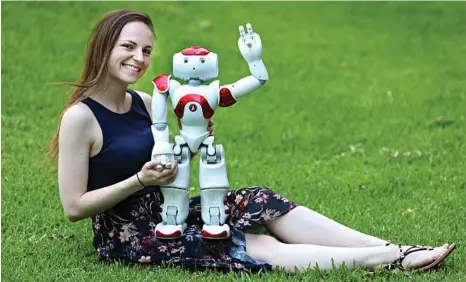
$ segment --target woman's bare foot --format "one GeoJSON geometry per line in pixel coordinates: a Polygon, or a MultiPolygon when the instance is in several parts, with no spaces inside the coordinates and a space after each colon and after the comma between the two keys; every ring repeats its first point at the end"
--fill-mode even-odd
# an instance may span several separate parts
{"type": "Polygon", "coordinates": [[[402,246],[402,251],[404,254],[407,250],[408,253],[402,261],[402,265],[404,269],[410,269],[414,270],[419,269],[432,263],[444,255],[448,251],[450,246],[449,244],[446,244],[441,247],[437,247],[433,249],[427,250],[422,250],[410,253],[408,250],[412,246],[402,246]]]}

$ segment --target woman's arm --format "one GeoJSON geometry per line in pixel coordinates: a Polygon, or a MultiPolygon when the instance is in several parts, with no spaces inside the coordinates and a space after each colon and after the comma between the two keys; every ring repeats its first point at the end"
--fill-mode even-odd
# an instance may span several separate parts
{"type": "MultiPolygon", "coordinates": [[[[92,127],[97,123],[91,111],[84,104],[79,104],[72,107],[66,111],[61,122],[59,140],[58,174],[60,197],[65,213],[71,222],[75,222],[102,212],[112,207],[143,187],[139,182],[135,175],[118,183],[87,192],[89,153],[94,139],[92,135],[92,127]]],[[[168,183],[175,177],[177,168],[176,165],[171,169],[158,172],[154,169],[156,165],[154,162],[147,162],[138,174],[141,182],[147,185],[158,185],[168,183]]]]}
{"type": "Polygon", "coordinates": [[[152,106],[151,108],[152,101],[152,97],[148,94],[144,92],[140,91],[136,91],[136,93],[138,93],[142,99],[145,105],[147,111],[151,117],[152,119],[152,106]]]}

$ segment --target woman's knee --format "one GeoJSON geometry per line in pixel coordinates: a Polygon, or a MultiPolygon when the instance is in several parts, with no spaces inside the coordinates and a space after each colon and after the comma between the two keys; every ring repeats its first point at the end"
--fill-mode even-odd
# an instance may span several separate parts
{"type": "Polygon", "coordinates": [[[277,239],[271,236],[263,234],[250,234],[246,233],[246,253],[254,259],[266,263],[270,263],[271,259],[275,254],[276,250],[277,250],[280,243],[277,239]]]}

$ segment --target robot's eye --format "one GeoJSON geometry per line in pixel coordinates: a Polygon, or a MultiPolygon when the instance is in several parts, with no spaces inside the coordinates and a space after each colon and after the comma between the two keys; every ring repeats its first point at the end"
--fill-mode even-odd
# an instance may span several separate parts
{"type": "Polygon", "coordinates": [[[188,59],[184,59],[184,63],[188,63],[188,59]]]}
{"type": "Polygon", "coordinates": [[[202,63],[205,63],[205,59],[200,59],[201,64],[202,63]]]}

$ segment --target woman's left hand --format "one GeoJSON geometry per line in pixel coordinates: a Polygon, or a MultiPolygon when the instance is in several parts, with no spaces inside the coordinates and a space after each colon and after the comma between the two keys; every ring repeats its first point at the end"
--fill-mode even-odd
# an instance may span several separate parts
{"type": "Polygon", "coordinates": [[[213,127],[214,123],[212,119],[209,119],[207,130],[210,132],[210,136],[214,136],[213,129],[213,127]]]}

